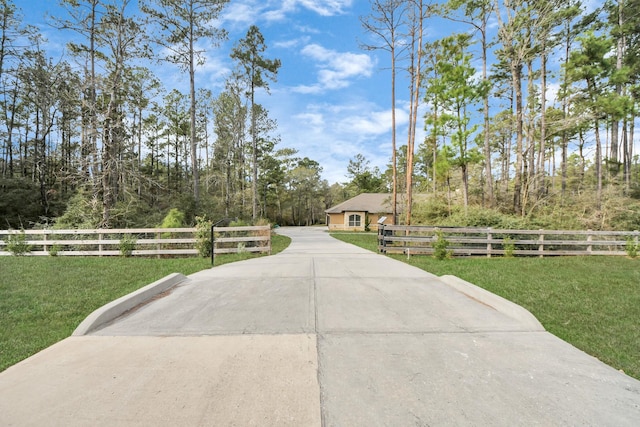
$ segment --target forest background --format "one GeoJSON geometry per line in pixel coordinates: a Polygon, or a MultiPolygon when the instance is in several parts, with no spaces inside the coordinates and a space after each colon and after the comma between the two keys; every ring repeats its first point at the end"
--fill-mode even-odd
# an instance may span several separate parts
{"type": "Polygon", "coordinates": [[[390,80],[390,116],[379,117],[392,127],[388,167],[372,166],[367,152],[355,155],[348,164],[344,182],[331,184],[322,176],[323,166],[280,140],[277,122],[256,95],[267,95],[282,67],[294,67],[268,55],[266,41],[259,27],[252,24],[228,52],[234,66],[218,94],[197,84],[196,77],[206,54],[199,46],[217,49],[228,33],[215,24],[229,3],[222,0],[149,0],[145,1],[61,0],[66,14],[49,18],[52,25],[74,35],[63,58],[51,56],[44,48],[42,34],[22,20],[21,12],[11,0],[0,0],[0,218],[3,228],[57,227],[62,228],[132,227],[157,226],[173,207],[184,212],[184,225],[194,224],[196,215],[307,226],[324,221],[324,210],[361,192],[389,192],[396,201],[398,223],[543,228],[640,229],[640,172],[635,123],[640,74],[640,1],[609,1],[596,6],[575,1],[463,0],[435,3],[418,0],[370,0],[368,12],[360,16],[362,50],[379,55],[382,71],[390,80]],[[186,94],[162,82],[145,62],[174,65],[189,78],[186,94]],[[427,32],[431,20],[449,20],[462,32],[442,35],[427,32]],[[397,126],[398,114],[409,126],[397,126]],[[409,99],[404,105],[396,105],[397,99],[409,99]]]}

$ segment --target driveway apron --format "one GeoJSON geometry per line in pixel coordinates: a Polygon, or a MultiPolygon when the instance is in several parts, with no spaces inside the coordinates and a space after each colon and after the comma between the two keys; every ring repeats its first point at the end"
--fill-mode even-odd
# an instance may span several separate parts
{"type": "Polygon", "coordinates": [[[171,290],[85,336],[73,336],[0,373],[0,425],[279,425],[301,426],[554,425],[637,426],[640,422],[640,382],[606,365],[545,331],[533,316],[520,307],[455,278],[440,278],[411,266],[333,239],[324,228],[284,228],[277,231],[292,238],[291,246],[278,255],[224,265],[194,274],[171,290]]]}

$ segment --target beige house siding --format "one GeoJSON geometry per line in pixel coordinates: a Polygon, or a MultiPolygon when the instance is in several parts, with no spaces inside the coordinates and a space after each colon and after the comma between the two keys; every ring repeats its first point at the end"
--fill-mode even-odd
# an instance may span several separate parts
{"type": "Polygon", "coordinates": [[[342,230],[344,226],[344,214],[342,213],[330,213],[332,214],[327,214],[327,222],[329,230],[342,230]]]}
{"type": "Polygon", "coordinates": [[[338,230],[351,231],[364,231],[368,222],[371,231],[377,231],[379,218],[383,216],[387,217],[384,222],[386,224],[393,224],[391,209],[389,205],[390,195],[378,193],[364,193],[339,204],[325,211],[327,216],[327,224],[330,231],[338,230]],[[354,221],[350,223],[349,218],[354,215],[359,216],[359,223],[354,221]],[[385,212],[388,208],[389,212],[385,212]]]}
{"type": "Polygon", "coordinates": [[[330,231],[365,231],[367,214],[370,222],[369,227],[371,231],[378,231],[378,221],[381,216],[386,216],[384,223],[388,225],[392,224],[391,214],[368,213],[360,211],[349,211],[341,213],[335,213],[327,214],[328,227],[330,231]],[[349,216],[355,214],[360,215],[361,219],[360,226],[351,226],[349,223],[349,216]]]}

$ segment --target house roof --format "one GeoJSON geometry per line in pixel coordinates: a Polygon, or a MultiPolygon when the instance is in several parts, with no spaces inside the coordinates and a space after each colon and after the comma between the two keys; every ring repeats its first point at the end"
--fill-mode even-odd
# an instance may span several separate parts
{"type": "Polygon", "coordinates": [[[392,211],[391,204],[391,194],[383,193],[362,193],[329,209],[324,211],[328,214],[340,213],[348,211],[358,211],[374,213],[389,213],[392,211]]]}

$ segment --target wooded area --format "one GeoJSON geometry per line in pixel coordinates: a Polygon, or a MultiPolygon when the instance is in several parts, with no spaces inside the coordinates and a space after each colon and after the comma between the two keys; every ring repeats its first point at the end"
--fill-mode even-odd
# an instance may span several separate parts
{"type": "Polygon", "coordinates": [[[66,57],[53,59],[43,48],[42,36],[24,21],[12,0],[0,0],[0,217],[3,228],[31,228],[53,223],[60,228],[156,227],[172,207],[185,212],[185,225],[194,225],[196,215],[252,221],[267,217],[272,223],[306,225],[324,221],[324,210],[360,192],[404,193],[407,204],[398,223],[419,223],[453,215],[459,205],[466,214],[473,205],[524,218],[580,212],[589,218],[584,228],[640,228],[640,170],[634,135],[640,76],[640,0],[610,0],[592,11],[579,1],[543,0],[453,0],[437,3],[420,0],[370,0],[371,14],[361,18],[365,36],[362,48],[383,52],[390,65],[393,146],[387,171],[372,168],[364,155],[358,155],[348,164],[348,182],[330,184],[321,178],[322,166],[312,159],[298,157],[296,150],[278,147],[277,123],[255,99],[255,90],[268,90],[281,66],[293,66],[265,56],[266,40],[254,25],[229,53],[236,66],[220,94],[197,88],[195,72],[206,53],[195,48],[202,39],[213,50],[227,37],[225,29],[212,27],[228,0],[140,0],[134,5],[132,0],[61,0],[68,14],[48,19],[57,29],[74,35],[66,57]],[[160,60],[177,66],[189,76],[189,93],[166,89],[150,69],[139,64],[160,60]],[[461,32],[433,40],[428,30],[433,20],[449,19],[461,32]],[[409,127],[402,136],[394,119],[398,100],[408,100],[409,127]],[[414,193],[429,194],[433,207],[412,203],[414,193]],[[426,139],[417,141],[417,126],[425,127],[426,139]],[[396,87],[399,76],[406,80],[410,87],[396,87]]]}
{"type": "Polygon", "coordinates": [[[267,80],[274,80],[281,61],[264,57],[265,41],[256,25],[250,27],[245,38],[236,42],[230,55],[236,66],[222,94],[196,88],[194,69],[202,64],[204,52],[197,49],[197,41],[206,39],[206,45],[215,48],[227,35],[223,29],[212,27],[227,0],[154,0],[144,1],[62,0],[68,16],[48,19],[58,30],[74,33],[68,47],[69,57],[53,60],[43,48],[41,34],[21,20],[20,12],[10,0],[0,0],[0,192],[0,216],[4,227],[28,228],[54,222],[61,228],[145,227],[159,225],[168,210],[177,207],[185,214],[185,225],[194,224],[196,214],[206,214],[211,218],[236,218],[249,221],[267,217],[278,223],[307,224],[322,221],[328,184],[321,179],[321,166],[312,159],[298,157],[294,149],[278,149],[277,123],[269,117],[269,112],[253,99],[257,88],[268,89],[267,80]],[[166,89],[150,69],[139,64],[158,60],[175,65],[189,75],[190,94],[166,89]],[[166,57],[155,57],[152,52],[166,52],[166,57]],[[131,14],[136,4],[142,12],[131,14]]]}
{"type": "MultiPolygon", "coordinates": [[[[399,183],[394,192],[405,193],[408,201],[414,192],[439,194],[451,212],[451,204],[484,206],[523,217],[535,216],[559,209],[591,211],[594,216],[606,217],[611,204],[622,205],[626,217],[636,224],[640,222],[638,154],[634,150],[635,124],[640,73],[640,1],[609,0],[589,11],[586,2],[557,0],[451,0],[437,3],[420,0],[370,0],[372,12],[361,20],[371,38],[364,48],[385,50],[388,54],[392,82],[399,73],[407,74],[411,82],[409,93],[402,97],[411,99],[408,144],[395,152],[387,175],[394,175],[388,181],[399,183]],[[429,22],[445,19],[462,32],[425,43],[424,32],[430,29],[429,22]],[[425,126],[426,139],[415,144],[415,123],[425,126]],[[425,122],[416,121],[416,111],[425,111],[425,122]]],[[[409,203],[406,214],[406,225],[416,218],[409,203]]],[[[394,109],[398,91],[392,83],[391,104],[394,109]]],[[[609,221],[601,221],[600,227],[617,227],[609,221]]],[[[394,144],[397,126],[393,120],[394,144]]]]}

